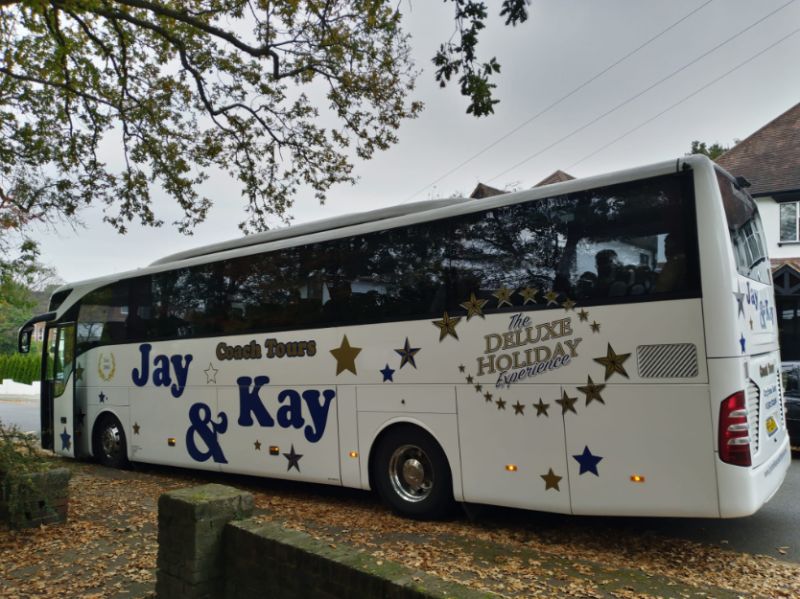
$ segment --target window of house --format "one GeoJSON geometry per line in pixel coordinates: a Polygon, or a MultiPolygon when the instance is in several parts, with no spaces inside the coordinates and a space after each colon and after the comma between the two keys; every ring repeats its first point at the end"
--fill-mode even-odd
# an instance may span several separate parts
{"type": "Polygon", "coordinates": [[[790,242],[800,240],[798,233],[798,206],[799,202],[780,203],[780,242],[790,242]]]}

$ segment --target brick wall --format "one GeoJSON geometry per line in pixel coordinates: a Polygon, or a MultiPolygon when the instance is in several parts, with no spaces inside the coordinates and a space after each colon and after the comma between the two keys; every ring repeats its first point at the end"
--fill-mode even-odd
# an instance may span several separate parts
{"type": "MultiPolygon", "coordinates": [[[[7,521],[13,528],[34,528],[43,524],[60,523],[66,522],[68,517],[69,497],[68,485],[71,474],[67,468],[55,468],[47,471],[11,476],[21,476],[26,478],[25,496],[20,505],[8,505],[7,489],[3,487],[0,491],[0,520],[7,521]]],[[[10,480],[6,484],[13,484],[10,480]]]]}
{"type": "Polygon", "coordinates": [[[385,560],[379,561],[365,553],[338,543],[334,547],[301,532],[285,529],[277,523],[262,523],[244,518],[252,514],[253,496],[222,485],[207,485],[165,494],[159,499],[159,551],[156,595],[160,599],[237,599],[241,597],[279,599],[334,599],[338,598],[381,599],[428,599],[493,597],[385,560]]]}

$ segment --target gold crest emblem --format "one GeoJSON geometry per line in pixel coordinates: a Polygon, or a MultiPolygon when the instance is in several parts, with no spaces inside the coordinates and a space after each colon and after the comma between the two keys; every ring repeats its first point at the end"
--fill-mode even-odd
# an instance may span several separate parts
{"type": "Polygon", "coordinates": [[[98,367],[97,369],[99,377],[106,382],[110,382],[113,378],[115,374],[116,368],[115,358],[113,352],[110,352],[107,357],[105,354],[101,353],[98,358],[98,367]]]}

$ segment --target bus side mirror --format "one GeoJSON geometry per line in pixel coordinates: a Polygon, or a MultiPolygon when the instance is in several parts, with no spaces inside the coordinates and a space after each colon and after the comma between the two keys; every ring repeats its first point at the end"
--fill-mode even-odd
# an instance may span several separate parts
{"type": "Polygon", "coordinates": [[[18,336],[18,349],[19,353],[27,354],[30,350],[33,327],[24,327],[20,329],[18,336]]]}

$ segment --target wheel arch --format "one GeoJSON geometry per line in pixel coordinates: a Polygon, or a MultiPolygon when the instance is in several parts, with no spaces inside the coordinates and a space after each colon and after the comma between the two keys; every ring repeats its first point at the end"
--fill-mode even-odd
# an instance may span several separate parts
{"type": "Polygon", "coordinates": [[[373,472],[376,450],[382,439],[392,431],[399,428],[410,427],[417,428],[428,434],[441,450],[445,457],[451,478],[453,498],[457,501],[463,501],[461,478],[461,471],[460,456],[457,443],[442,443],[441,435],[437,435],[436,428],[419,419],[411,417],[396,417],[386,421],[372,433],[368,446],[369,450],[366,465],[366,475],[363,479],[366,483],[363,488],[374,490],[373,472]]]}
{"type": "MultiPolygon", "coordinates": [[[[98,425],[105,417],[110,416],[114,417],[120,424],[124,432],[125,430],[126,452],[130,456],[130,436],[127,434],[128,422],[127,416],[114,409],[115,405],[110,407],[105,407],[93,418],[89,439],[89,453],[92,458],[97,458],[95,451],[94,441],[98,425]]],[[[127,408],[120,405],[119,408],[127,408]]]]}

